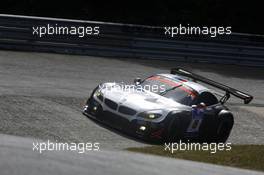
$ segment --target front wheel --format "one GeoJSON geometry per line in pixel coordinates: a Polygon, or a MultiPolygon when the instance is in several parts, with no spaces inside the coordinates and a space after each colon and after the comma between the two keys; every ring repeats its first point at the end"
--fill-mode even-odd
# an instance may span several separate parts
{"type": "Polygon", "coordinates": [[[171,122],[168,128],[167,138],[166,141],[169,142],[178,142],[182,139],[182,135],[183,131],[181,126],[180,123],[180,118],[178,117],[174,117],[176,118],[172,121],[171,122]]]}

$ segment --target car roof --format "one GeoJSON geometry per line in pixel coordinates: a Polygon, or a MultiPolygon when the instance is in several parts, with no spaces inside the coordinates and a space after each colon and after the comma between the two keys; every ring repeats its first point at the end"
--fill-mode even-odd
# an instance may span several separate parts
{"type": "Polygon", "coordinates": [[[171,79],[173,81],[177,82],[181,82],[185,85],[191,88],[200,94],[201,93],[206,91],[208,92],[212,92],[211,90],[204,86],[189,79],[186,79],[185,77],[173,74],[158,74],[156,75],[161,76],[171,79]]]}

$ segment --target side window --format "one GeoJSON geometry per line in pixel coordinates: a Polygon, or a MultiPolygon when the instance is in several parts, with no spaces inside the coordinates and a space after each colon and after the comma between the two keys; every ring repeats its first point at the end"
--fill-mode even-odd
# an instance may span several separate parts
{"type": "Polygon", "coordinates": [[[195,101],[194,99],[194,104],[196,104],[196,105],[201,103],[201,102],[205,103],[206,106],[210,106],[218,103],[218,99],[213,94],[209,92],[202,92],[196,99],[195,101]]]}

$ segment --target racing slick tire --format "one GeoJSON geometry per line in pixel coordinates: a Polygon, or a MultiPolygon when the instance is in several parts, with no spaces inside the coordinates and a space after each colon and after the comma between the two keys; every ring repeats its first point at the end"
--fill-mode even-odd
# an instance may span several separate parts
{"type": "Polygon", "coordinates": [[[170,122],[167,133],[167,136],[165,140],[167,142],[178,142],[182,139],[183,133],[183,129],[181,123],[181,118],[179,116],[175,116],[173,120],[170,122]]]}
{"type": "Polygon", "coordinates": [[[228,111],[223,110],[219,113],[218,118],[218,126],[216,132],[216,138],[215,142],[218,143],[225,143],[227,140],[230,134],[233,127],[234,121],[234,119],[232,113],[228,111]]]}

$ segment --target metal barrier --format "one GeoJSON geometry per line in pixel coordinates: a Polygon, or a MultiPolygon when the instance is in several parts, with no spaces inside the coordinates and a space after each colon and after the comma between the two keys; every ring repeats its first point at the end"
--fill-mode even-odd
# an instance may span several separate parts
{"type": "Polygon", "coordinates": [[[225,64],[233,64],[251,66],[264,66],[264,36],[256,35],[238,34],[234,34],[226,36],[220,36],[213,38],[209,36],[181,36],[174,39],[164,35],[164,29],[160,27],[155,27],[139,25],[134,25],[88,21],[51,18],[34,17],[11,15],[0,15],[0,49],[20,50],[27,51],[48,52],[99,56],[114,57],[137,58],[173,60],[188,62],[203,62],[225,64]],[[61,26],[100,26],[100,36],[92,36],[80,38],[76,36],[66,35],[52,35],[41,38],[33,35],[33,26],[43,26],[47,24],[61,26]]]}

